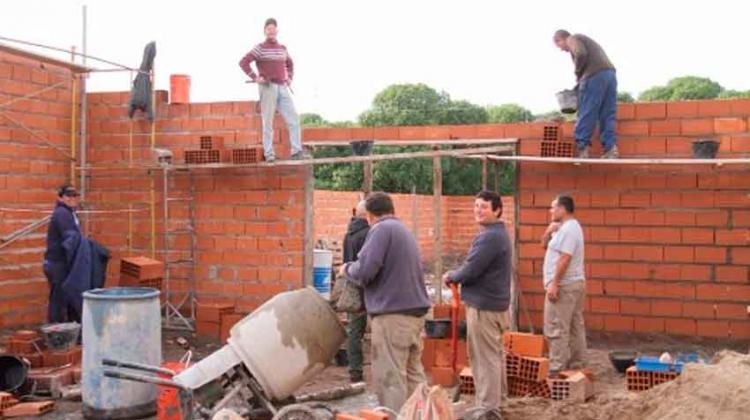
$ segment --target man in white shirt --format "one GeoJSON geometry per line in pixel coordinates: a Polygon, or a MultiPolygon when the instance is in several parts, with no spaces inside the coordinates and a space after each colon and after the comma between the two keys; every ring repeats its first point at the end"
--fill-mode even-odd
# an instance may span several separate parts
{"type": "Polygon", "coordinates": [[[561,371],[568,369],[580,369],[585,365],[586,339],[583,311],[585,299],[584,241],[582,228],[574,216],[575,208],[573,198],[562,195],[552,201],[550,211],[552,222],[547,229],[542,239],[542,244],[546,249],[543,271],[546,294],[544,313],[544,333],[549,345],[550,353],[550,375],[554,376],[561,371]]]}

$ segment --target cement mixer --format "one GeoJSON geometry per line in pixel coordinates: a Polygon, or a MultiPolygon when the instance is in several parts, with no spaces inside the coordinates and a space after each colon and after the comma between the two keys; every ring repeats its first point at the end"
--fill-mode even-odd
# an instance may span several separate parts
{"type": "Polygon", "coordinates": [[[106,376],[153,383],[178,388],[183,402],[183,418],[208,418],[230,404],[242,403],[246,415],[253,416],[253,413],[270,412],[274,419],[308,419],[321,418],[313,411],[321,407],[288,404],[293,393],[329,365],[346,336],[337,316],[326,301],[313,289],[307,288],[277,295],[232,327],[225,346],[173,377],[171,381],[146,375],[130,373],[122,369],[133,369],[164,374],[164,369],[105,359],[104,365],[118,368],[105,371],[106,376]],[[280,411],[275,407],[285,405],[280,411]]]}

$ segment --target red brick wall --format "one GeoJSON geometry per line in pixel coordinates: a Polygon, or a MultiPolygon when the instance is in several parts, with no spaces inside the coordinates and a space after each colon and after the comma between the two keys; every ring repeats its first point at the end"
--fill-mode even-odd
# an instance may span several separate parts
{"type": "MultiPolygon", "coordinates": [[[[519,275],[535,325],[541,326],[543,299],[541,272],[543,253],[538,241],[548,221],[547,209],[552,198],[560,192],[569,192],[577,201],[579,218],[585,229],[587,245],[586,271],[588,276],[587,327],[594,330],[633,332],[662,332],[670,334],[750,338],[747,306],[750,302],[748,231],[750,227],[750,175],[744,166],[587,165],[522,163],[519,167],[520,188],[519,275]]],[[[721,141],[719,157],[747,156],[750,151],[750,100],[620,104],[618,113],[619,148],[623,157],[690,157],[692,140],[708,137],[721,141]]],[[[349,139],[373,137],[377,139],[520,138],[521,154],[539,156],[544,123],[453,127],[393,127],[370,129],[310,129],[305,132],[305,139],[349,139]]],[[[570,139],[573,129],[573,123],[562,124],[563,137],[570,139]]],[[[602,150],[594,138],[593,156],[598,156],[602,150]]]]}
{"type": "MultiPolygon", "coordinates": [[[[334,241],[341,245],[353,208],[361,198],[361,193],[317,190],[315,194],[314,209],[314,220],[315,238],[330,244],[334,241]]],[[[477,226],[473,218],[473,196],[443,196],[441,209],[443,221],[443,254],[447,257],[457,257],[465,255],[477,233],[477,226]]],[[[413,231],[417,230],[417,238],[423,260],[428,262],[433,260],[434,254],[433,197],[429,195],[391,194],[399,218],[413,231]],[[415,225],[414,210],[416,206],[416,227],[415,225]]],[[[513,216],[514,210],[513,197],[503,197],[504,211],[503,216],[512,240],[513,234],[513,216]]]]}
{"type": "MultiPolygon", "coordinates": [[[[51,210],[55,200],[55,189],[68,180],[70,175],[70,161],[62,152],[41,143],[40,137],[70,154],[70,143],[72,100],[72,74],[69,68],[48,62],[0,51],[0,103],[5,103],[63,82],[61,86],[45,92],[31,99],[19,100],[0,111],[34,131],[38,137],[32,137],[30,133],[1,115],[0,118],[0,207],[18,209],[38,209],[31,212],[0,210],[0,236],[5,236],[41,218],[51,210]]],[[[0,328],[17,325],[42,322],[46,318],[47,282],[41,270],[45,243],[46,227],[0,250],[0,328]]]]}
{"type": "MultiPolygon", "coordinates": [[[[279,167],[275,168],[214,169],[197,169],[190,172],[173,172],[170,181],[170,197],[189,197],[189,179],[193,177],[197,247],[196,288],[200,303],[230,302],[240,311],[250,311],[275,293],[302,285],[302,258],[304,223],[304,173],[302,167],[279,167]]],[[[156,190],[157,259],[168,258],[163,254],[162,191],[162,174],[160,170],[150,175],[143,169],[113,171],[92,170],[89,199],[95,207],[103,209],[144,209],[132,214],[132,247],[128,253],[129,222],[127,213],[93,217],[90,224],[92,236],[115,252],[109,272],[111,280],[116,280],[120,257],[127,255],[150,255],[150,181],[154,179],[156,190]]],[[[230,102],[181,105],[167,104],[165,94],[159,93],[155,147],[175,150],[175,162],[183,163],[182,149],[197,149],[200,135],[223,135],[225,148],[256,146],[260,144],[260,120],[253,102],[230,102]]],[[[95,166],[128,162],[129,124],[126,113],[127,93],[90,94],[90,162],[95,166]]],[[[133,124],[135,160],[150,162],[150,125],[139,114],[133,124]]],[[[172,228],[185,227],[188,220],[187,202],[176,202],[170,206],[172,228]]],[[[183,234],[172,237],[170,259],[186,258],[190,237],[183,234]]],[[[282,157],[289,154],[286,132],[279,131],[277,151],[282,157]]],[[[184,279],[171,282],[173,290],[184,291],[189,287],[184,279]]],[[[187,268],[175,267],[171,273],[175,278],[187,276],[187,268]]]]}
{"type": "MultiPolygon", "coordinates": [[[[746,166],[732,165],[725,166],[587,165],[521,163],[520,168],[520,277],[536,324],[541,325],[543,302],[541,275],[543,252],[538,241],[548,221],[547,207],[554,195],[560,192],[570,192],[576,200],[578,218],[584,227],[586,242],[586,270],[588,278],[587,327],[594,330],[650,332],[721,337],[750,337],[750,324],[746,309],[750,301],[748,237],[750,176],[746,166]]],[[[721,141],[720,157],[747,156],[750,146],[747,128],[750,100],[621,105],[618,125],[620,150],[623,157],[642,155],[661,157],[690,156],[692,139],[711,136],[721,141]]],[[[524,141],[521,149],[527,154],[538,153],[538,141],[524,141]]]]}

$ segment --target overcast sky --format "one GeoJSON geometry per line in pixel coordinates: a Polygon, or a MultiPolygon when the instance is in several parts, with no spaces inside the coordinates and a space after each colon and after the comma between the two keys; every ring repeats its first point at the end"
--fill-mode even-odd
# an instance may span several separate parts
{"type": "MultiPolygon", "coordinates": [[[[550,39],[558,27],[589,35],[602,45],[617,68],[620,89],[634,94],[679,75],[691,74],[710,77],[728,88],[749,89],[748,21],[750,2],[721,0],[703,1],[546,1],[436,1],[389,0],[367,1],[221,1],[91,0],[87,2],[60,0],[5,1],[0,19],[0,35],[67,48],[82,43],[81,5],[88,4],[88,53],[137,68],[145,44],[153,39],[157,44],[157,89],[168,89],[169,73],[186,73],[192,77],[191,101],[256,100],[257,92],[238,67],[238,60],[262,38],[263,21],[271,15],[279,20],[279,40],[287,46],[295,62],[295,98],[299,112],[316,112],[331,120],[353,119],[369,106],[375,94],[390,84],[423,82],[456,98],[483,105],[516,102],[538,113],[555,109],[554,92],[574,85],[573,68],[569,56],[556,49],[550,39]]],[[[129,74],[92,74],[89,91],[129,90],[129,74]]]]}

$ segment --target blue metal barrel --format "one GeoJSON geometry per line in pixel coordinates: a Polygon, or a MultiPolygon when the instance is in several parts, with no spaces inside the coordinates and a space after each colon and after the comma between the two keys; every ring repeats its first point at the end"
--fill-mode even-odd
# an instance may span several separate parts
{"type": "Polygon", "coordinates": [[[162,361],[161,336],[161,321],[159,291],[151,288],[124,287],[91,290],[84,293],[84,300],[82,320],[83,359],[82,366],[82,396],[84,417],[91,419],[113,419],[138,418],[154,414],[156,410],[157,389],[155,385],[104,377],[102,359],[106,359],[160,366],[162,361]]]}

